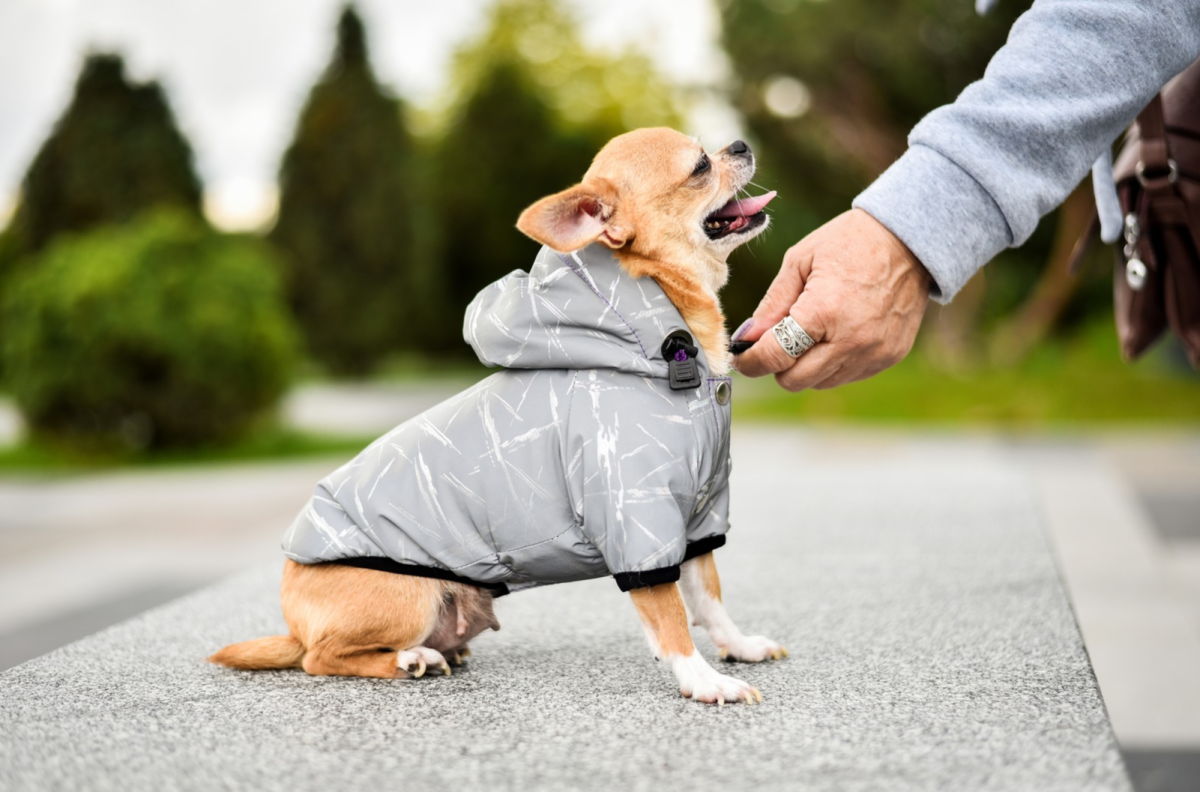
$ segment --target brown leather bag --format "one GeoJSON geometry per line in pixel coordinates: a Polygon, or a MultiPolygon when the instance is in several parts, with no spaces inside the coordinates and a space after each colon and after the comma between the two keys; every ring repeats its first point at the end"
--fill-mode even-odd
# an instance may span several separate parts
{"type": "Polygon", "coordinates": [[[1135,359],[1157,340],[1168,327],[1181,339],[1194,368],[1200,369],[1200,59],[1166,85],[1160,94],[1141,112],[1114,165],[1114,176],[1124,218],[1125,245],[1118,250],[1114,280],[1114,304],[1121,351],[1127,359],[1135,359]]]}

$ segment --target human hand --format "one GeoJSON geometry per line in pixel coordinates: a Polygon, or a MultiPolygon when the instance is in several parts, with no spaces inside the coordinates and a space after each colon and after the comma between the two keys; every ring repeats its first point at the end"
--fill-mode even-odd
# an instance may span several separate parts
{"type": "Polygon", "coordinates": [[[928,301],[931,279],[927,271],[901,241],[864,210],[851,209],[816,230],[789,249],[777,276],[754,314],[752,326],[737,333],[734,340],[757,341],[751,348],[733,358],[738,371],[749,378],[772,374],[785,390],[825,389],[867,378],[902,360],[911,349],[928,301]],[[770,330],[789,313],[817,344],[796,360],[786,354],[770,330]]]}

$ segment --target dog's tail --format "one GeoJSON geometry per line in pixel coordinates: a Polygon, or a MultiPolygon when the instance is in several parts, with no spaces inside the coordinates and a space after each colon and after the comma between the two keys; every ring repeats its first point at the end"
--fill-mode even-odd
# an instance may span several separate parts
{"type": "Polygon", "coordinates": [[[227,646],[206,659],[212,663],[238,669],[253,670],[281,669],[299,667],[306,651],[300,641],[291,635],[266,637],[227,646]]]}

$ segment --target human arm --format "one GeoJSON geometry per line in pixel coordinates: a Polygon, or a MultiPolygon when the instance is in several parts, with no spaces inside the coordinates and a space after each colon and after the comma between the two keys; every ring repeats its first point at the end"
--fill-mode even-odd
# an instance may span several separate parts
{"type": "Polygon", "coordinates": [[[909,133],[909,150],[853,202],[891,230],[917,257],[934,278],[934,300],[947,302],[980,267],[1005,248],[1025,243],[1041,217],[1059,205],[1086,174],[1093,163],[1167,81],[1200,55],[1200,0],[1040,0],[1014,24],[1007,43],[994,55],[982,79],[967,87],[955,102],[931,112],[909,133]]]}
{"type": "Polygon", "coordinates": [[[933,299],[946,303],[979,268],[1003,248],[1025,242],[1041,216],[1059,204],[1165,81],[1192,62],[1200,50],[1200,0],[1039,0],[1013,27],[1008,43],[994,56],[982,80],[968,87],[955,103],[935,110],[912,130],[909,150],[853,202],[857,210],[838,217],[791,249],[743,340],[766,339],[736,358],[737,369],[750,377],[773,373],[788,390],[835,386],[870,376],[902,359],[912,344],[925,304],[920,285],[925,277],[933,299]],[[788,313],[820,344],[796,362],[787,356],[770,334],[770,328],[788,313]],[[892,288],[894,298],[879,292],[892,288]]]}

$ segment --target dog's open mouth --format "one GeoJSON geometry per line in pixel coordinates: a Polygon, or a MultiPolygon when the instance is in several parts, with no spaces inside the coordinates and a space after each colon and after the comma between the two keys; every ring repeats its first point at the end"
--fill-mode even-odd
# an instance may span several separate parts
{"type": "Polygon", "coordinates": [[[771,191],[761,196],[737,200],[732,200],[705,218],[703,225],[705,233],[710,240],[716,240],[736,233],[740,233],[760,226],[766,219],[763,209],[776,195],[776,191],[771,191]]]}

